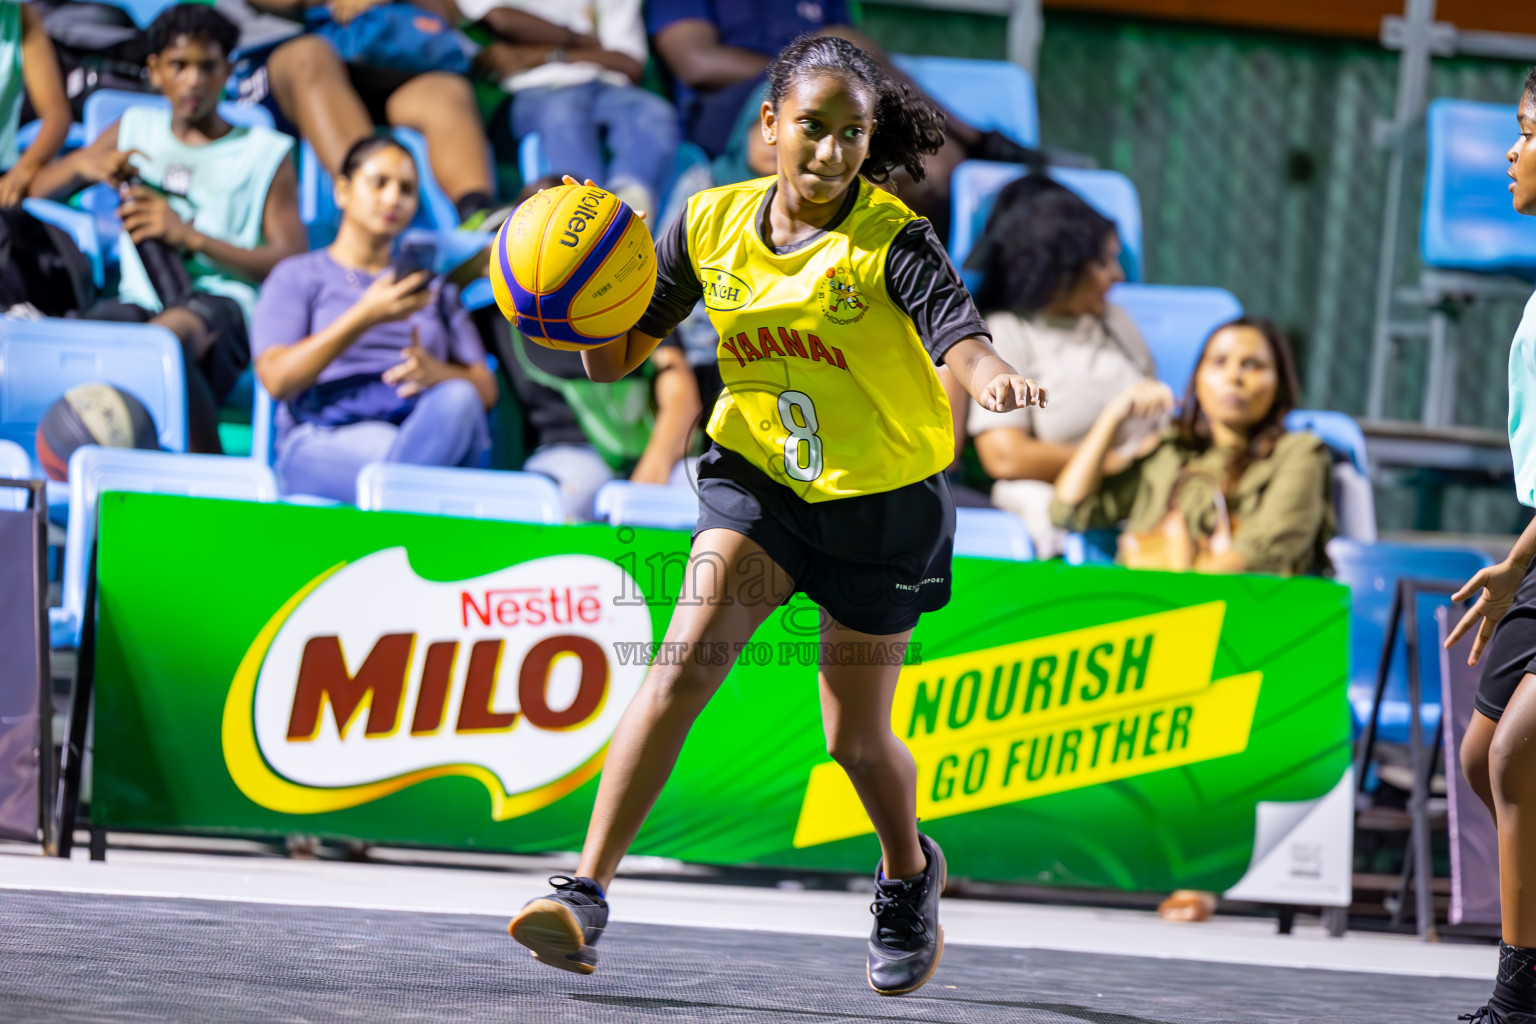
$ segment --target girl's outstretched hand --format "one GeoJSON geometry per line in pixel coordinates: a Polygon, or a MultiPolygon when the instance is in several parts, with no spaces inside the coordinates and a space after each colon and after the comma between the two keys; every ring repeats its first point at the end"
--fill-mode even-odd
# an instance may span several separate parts
{"type": "Polygon", "coordinates": [[[1473,605],[1451,631],[1445,642],[1445,648],[1450,649],[1470,630],[1477,627],[1468,661],[1469,667],[1477,664],[1492,637],[1498,623],[1510,609],[1528,568],[1514,561],[1507,560],[1494,566],[1480,570],[1451,598],[1455,603],[1466,600],[1479,590],[1483,591],[1473,605]]]}
{"type": "Polygon", "coordinates": [[[991,412],[1004,412],[1031,406],[1046,407],[1048,400],[1048,391],[1035,381],[1016,374],[999,374],[990,381],[978,398],[981,405],[991,412]]]}

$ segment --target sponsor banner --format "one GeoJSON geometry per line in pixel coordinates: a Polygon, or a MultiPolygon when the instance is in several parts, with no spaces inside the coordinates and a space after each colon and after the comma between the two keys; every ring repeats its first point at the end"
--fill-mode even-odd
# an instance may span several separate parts
{"type": "Polygon", "coordinates": [[[1350,843],[1346,685],[1347,590],[1327,581],[1128,572],[1111,568],[956,559],[952,604],[924,618],[908,644],[821,644],[816,609],[800,596],[775,611],[750,642],[685,646],[663,639],[675,604],[702,600],[686,564],[686,533],[600,526],[545,526],[113,493],[102,503],[94,816],[106,827],[248,834],[303,832],[375,842],[520,851],[579,849],[609,740],[652,662],[736,664],[696,726],[634,850],[698,862],[868,871],[879,854],[871,827],[842,771],[826,755],[817,699],[818,663],[890,664],[901,672],[891,723],[918,763],[918,812],[959,875],[990,880],[1151,890],[1190,886],[1299,903],[1347,904],[1350,843]]]}

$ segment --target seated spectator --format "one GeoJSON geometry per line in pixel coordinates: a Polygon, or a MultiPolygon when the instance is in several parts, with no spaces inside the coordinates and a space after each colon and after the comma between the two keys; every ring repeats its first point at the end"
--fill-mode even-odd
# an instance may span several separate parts
{"type": "MultiPolygon", "coordinates": [[[[701,146],[712,158],[720,157],[733,137],[750,148],[716,170],[722,176],[728,168],[771,166],[773,162],[752,151],[764,143],[741,130],[743,118],[756,118],[766,66],[782,49],[803,33],[842,35],[884,63],[885,57],[874,42],[850,26],[849,5],[842,0],[758,0],[752,3],[734,3],[723,0],[653,0],[647,6],[648,23],[657,53],[671,72],[685,137],[701,146]]],[[[951,115],[947,122],[945,147],[925,158],[926,180],[920,183],[903,174],[896,175],[896,189],[907,206],[932,221],[940,237],[948,237],[948,185],[953,167],[967,157],[1013,161],[1033,160],[1039,156],[995,132],[981,132],[951,115]]],[[[916,88],[900,70],[886,66],[894,78],[916,88]]]]}
{"type": "Polygon", "coordinates": [[[0,208],[13,207],[27,197],[32,180],[43,167],[55,157],[64,144],[73,117],[55,52],[36,12],[28,3],[0,2],[0,173],[0,208]],[[19,152],[17,138],[24,99],[30,101],[42,124],[38,135],[24,153],[19,152]]]}
{"type": "Polygon", "coordinates": [[[1321,441],[1310,433],[1285,431],[1284,417],[1294,406],[1297,390],[1293,359],[1284,337],[1270,323],[1243,317],[1219,328],[1209,337],[1185,393],[1175,426],[1161,435],[1151,435],[1131,463],[1115,472],[1110,464],[1111,447],[1125,422],[1133,417],[1155,417],[1172,409],[1170,390],[1155,381],[1140,382],[1106,405],[1057,478],[1051,516],[1057,526],[1078,531],[1124,523],[1118,561],[1136,567],[1230,573],[1260,572],[1286,575],[1319,572],[1326,567],[1325,545],[1334,530],[1330,491],[1331,457],[1321,441]]]}
{"type": "Polygon", "coordinates": [[[253,329],[256,371],[279,408],[276,471],[284,490],[354,501],[357,471],[373,461],[476,467],[489,444],[486,415],[498,392],[479,337],[453,286],[434,281],[426,270],[398,279],[390,268],[392,244],[410,223],[417,207],[418,173],[410,153],[389,137],[371,137],[355,144],[344,158],[336,183],[336,200],[343,219],[331,246],[285,260],[274,269],[261,293],[253,329]]]}
{"type": "MultiPolygon", "coordinates": [[[[409,128],[422,134],[428,146],[432,175],[455,205],[466,227],[493,229],[499,224],[491,151],[472,84],[463,74],[447,71],[418,72],[388,67],[345,63],[329,40],[309,33],[281,44],[265,62],[269,102],[313,148],[321,164],[335,177],[352,145],[372,135],[376,125],[409,128]]],[[[246,0],[253,8],[299,20],[314,0],[246,0]]],[[[343,24],[362,16],[385,0],[333,0],[327,5],[335,19],[343,24]]],[[[451,14],[452,4],[422,2],[424,13],[451,14]]]]}
{"type": "Polygon", "coordinates": [[[180,339],[186,356],[190,448],[195,451],[220,452],[216,410],[250,360],[248,321],[256,300],[256,286],[281,259],[305,249],[305,233],[297,209],[297,180],[288,137],[263,128],[235,128],[221,119],[217,109],[230,68],[229,57],[238,29],[210,6],[188,3],[165,8],[150,26],[148,67],[153,84],[170,102],[170,110],[146,106],[132,107],[91,144],[47,166],[32,181],[30,191],[35,196],[66,197],[99,182],[120,188],[123,231],[118,240],[122,274],[119,299],[100,302],[85,314],[89,318],[159,323],[180,339]],[[164,264],[157,264],[153,280],[139,253],[161,254],[190,283],[166,309],[164,264]]]}
{"type": "MultiPolygon", "coordinates": [[[[609,384],[589,380],[579,352],[551,350],[525,340],[495,309],[486,309],[482,323],[489,329],[524,413],[525,438],[531,453],[521,468],[549,476],[559,485],[566,507],[578,521],[594,519],[594,496],[605,482],[623,477],[635,483],[686,484],[685,458],[702,411],[699,383],[677,336],[668,337],[653,354],[646,371],[609,384]]],[[[524,188],[520,200],[561,181],[551,175],[524,188]]]]}
{"type": "MultiPolygon", "coordinates": [[[[1123,278],[1119,262],[1120,245],[1114,224],[1069,190],[1044,177],[1031,176],[1014,183],[1001,197],[978,248],[978,261],[986,276],[976,296],[1001,357],[1049,390],[1049,407],[994,414],[963,395],[964,427],[973,436],[981,465],[995,481],[991,503],[1023,518],[1041,557],[1059,555],[1066,535],[1049,521],[1054,481],[1108,403],[1139,382],[1156,378],[1153,358],[1129,314],[1106,301],[1109,289],[1123,278]]],[[[1110,475],[1126,466],[1125,456],[1117,449],[1107,455],[1110,475]]]]}
{"type": "Polygon", "coordinates": [[[548,165],[568,169],[575,178],[594,180],[654,219],[670,174],[679,139],[676,114],[668,101],[638,86],[648,56],[640,0],[603,0],[595,5],[587,0],[457,0],[462,14],[496,35],[502,44],[488,48],[489,62],[502,76],[501,87],[514,97],[511,112],[513,134],[518,140],[537,132],[548,165]]]}

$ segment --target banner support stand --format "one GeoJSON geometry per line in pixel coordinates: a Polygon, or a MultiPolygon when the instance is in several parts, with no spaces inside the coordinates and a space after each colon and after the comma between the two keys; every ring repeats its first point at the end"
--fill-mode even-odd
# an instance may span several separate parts
{"type": "MultiPolygon", "coordinates": [[[[62,775],[55,817],[57,822],[57,857],[68,860],[72,853],[80,790],[82,765],[87,739],[87,728],[93,700],[97,593],[96,549],[93,543],[89,565],[77,662],[76,680],[71,700],[67,738],[61,765],[62,775]]],[[[92,845],[92,860],[105,859],[104,832],[101,843],[101,857],[96,856],[97,841],[93,832],[92,845]]]]}

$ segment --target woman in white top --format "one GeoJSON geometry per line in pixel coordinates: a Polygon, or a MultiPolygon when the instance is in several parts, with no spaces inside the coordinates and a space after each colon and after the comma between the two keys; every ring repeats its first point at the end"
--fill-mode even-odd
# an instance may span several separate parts
{"type": "MultiPolygon", "coordinates": [[[[1050,390],[1049,409],[1023,409],[994,414],[972,401],[966,424],[983,467],[994,480],[992,503],[1023,517],[1041,558],[1059,554],[1063,534],[1049,522],[1049,506],[1055,479],[1106,405],[1123,391],[1156,374],[1153,357],[1128,313],[1107,301],[1109,289],[1124,278],[1118,261],[1121,247],[1114,224],[1066,188],[1042,176],[1030,176],[1011,185],[1000,198],[974,261],[987,275],[977,296],[1000,355],[1050,390]]],[[[1115,459],[1126,460],[1151,424],[1132,424],[1115,459]]]]}

